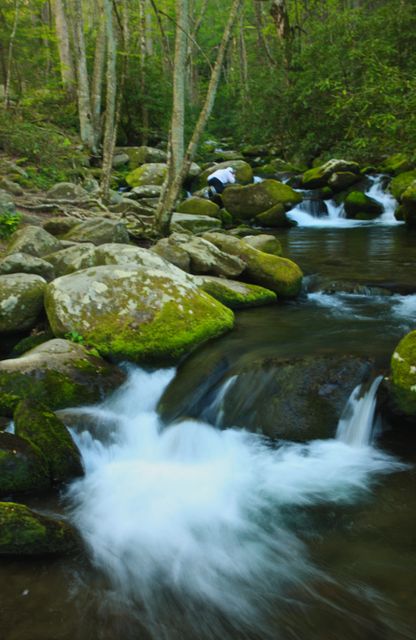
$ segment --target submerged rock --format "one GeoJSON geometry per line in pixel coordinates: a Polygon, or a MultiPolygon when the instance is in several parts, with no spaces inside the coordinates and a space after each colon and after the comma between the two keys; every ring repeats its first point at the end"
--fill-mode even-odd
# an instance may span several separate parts
{"type": "Polygon", "coordinates": [[[77,332],[103,355],[140,362],[152,361],[161,362],[176,360],[204,341],[217,336],[233,326],[233,314],[214,299],[202,292],[189,281],[189,276],[172,267],[174,275],[164,270],[146,268],[136,265],[111,266],[96,267],[56,279],[47,288],[45,302],[48,319],[55,335],[61,336],[71,332],[77,332]]]}
{"type": "MultiPolygon", "coordinates": [[[[52,339],[26,352],[21,357],[0,361],[0,415],[12,415],[15,408],[21,399],[33,399],[44,403],[53,409],[92,403],[102,399],[103,395],[121,384],[125,377],[119,369],[109,364],[96,355],[91,354],[83,345],[60,339],[52,339]]],[[[73,334],[81,340],[82,336],[73,334]]]]}
{"type": "Polygon", "coordinates": [[[3,501],[0,505],[0,556],[32,556],[65,554],[73,552],[79,547],[79,541],[77,535],[71,526],[63,520],[55,519],[36,513],[24,505],[3,501]]]}
{"type": "Polygon", "coordinates": [[[0,276],[0,332],[22,331],[33,328],[43,308],[43,296],[46,285],[46,282],[41,276],[21,273],[0,276]]]}

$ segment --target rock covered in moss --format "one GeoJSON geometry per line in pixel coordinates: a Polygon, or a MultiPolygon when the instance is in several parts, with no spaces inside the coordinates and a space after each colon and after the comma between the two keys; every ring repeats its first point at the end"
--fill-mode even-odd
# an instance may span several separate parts
{"type": "Polygon", "coordinates": [[[79,450],[66,427],[56,415],[46,406],[34,400],[23,399],[19,402],[13,416],[16,435],[26,440],[33,446],[38,448],[44,457],[52,484],[60,484],[83,474],[83,469],[79,450]]]}
{"type": "Polygon", "coordinates": [[[389,187],[390,191],[397,201],[401,201],[402,195],[406,190],[416,179],[416,170],[406,172],[402,173],[394,178],[392,180],[389,187]]]}
{"type": "Polygon", "coordinates": [[[141,200],[145,198],[149,198],[158,200],[160,198],[162,191],[162,185],[143,185],[134,188],[129,192],[125,195],[130,199],[137,200],[141,200]]]}
{"type": "Polygon", "coordinates": [[[79,270],[90,267],[95,265],[95,245],[91,243],[81,243],[47,255],[46,258],[53,266],[56,277],[72,273],[79,270]]]}
{"type": "Polygon", "coordinates": [[[396,347],[391,359],[391,386],[394,403],[400,413],[412,419],[416,420],[416,331],[412,331],[403,338],[396,347]]]}
{"type": "Polygon", "coordinates": [[[266,211],[257,215],[255,218],[255,221],[259,226],[267,228],[288,228],[296,226],[296,222],[292,221],[288,216],[286,212],[286,206],[282,203],[278,203],[266,211]]]}
{"type": "Polygon", "coordinates": [[[130,166],[134,168],[144,164],[155,163],[165,163],[167,160],[167,153],[161,149],[147,146],[133,146],[131,147],[118,147],[115,149],[116,153],[127,155],[130,163],[130,166]]]}
{"type": "MultiPolygon", "coordinates": [[[[0,185],[1,189],[5,191],[14,196],[20,197],[24,195],[24,191],[20,185],[16,182],[4,177],[0,179],[0,185]]],[[[1,195],[0,200],[1,202],[1,195]]],[[[1,210],[1,203],[0,208],[1,210]]]]}
{"type": "Polygon", "coordinates": [[[24,253],[38,257],[42,257],[49,253],[57,251],[61,248],[60,242],[51,234],[40,227],[29,225],[15,232],[11,238],[7,250],[7,254],[18,253],[24,253]]]}
{"type": "Polygon", "coordinates": [[[0,432],[0,496],[3,497],[21,493],[27,493],[45,490],[51,485],[47,464],[40,450],[24,439],[10,433],[4,432],[0,432]]]}
{"type": "Polygon", "coordinates": [[[0,215],[7,214],[12,214],[16,213],[16,210],[14,202],[9,192],[4,189],[0,189],[0,215]]]}
{"type": "Polygon", "coordinates": [[[383,206],[379,202],[363,193],[358,191],[351,191],[344,200],[345,213],[347,218],[370,219],[380,216],[383,212],[383,206]]]}
{"type": "Polygon", "coordinates": [[[195,281],[199,288],[207,293],[226,306],[232,309],[239,309],[262,306],[275,302],[278,299],[275,293],[265,288],[260,286],[212,276],[196,276],[195,281]]]}
{"type": "Polygon", "coordinates": [[[283,297],[294,297],[299,294],[301,287],[303,274],[298,265],[292,261],[284,258],[265,253],[256,249],[240,239],[219,233],[205,233],[203,237],[217,246],[224,252],[239,256],[246,264],[246,268],[243,275],[244,279],[271,290],[283,297]]]}
{"type": "Polygon", "coordinates": [[[260,233],[262,234],[244,236],[243,240],[251,246],[260,251],[273,255],[278,256],[282,256],[282,247],[280,241],[273,235],[266,234],[260,233]]]}
{"type": "Polygon", "coordinates": [[[130,172],[125,179],[127,183],[130,187],[138,187],[144,185],[162,185],[167,174],[167,165],[163,163],[147,163],[130,172]]]}
{"type": "Polygon", "coordinates": [[[0,262],[0,275],[4,275],[16,273],[22,273],[38,275],[47,280],[52,280],[55,276],[53,265],[43,259],[20,252],[8,255],[0,262]]]}
{"type": "Polygon", "coordinates": [[[180,278],[183,274],[179,272],[170,264],[160,256],[149,250],[144,248],[131,245],[112,243],[106,243],[96,249],[95,260],[96,266],[113,265],[134,265],[141,266],[150,270],[155,269],[164,270],[171,273],[176,273],[180,278]]]}
{"type": "Polygon", "coordinates": [[[380,167],[380,171],[384,173],[388,173],[396,176],[402,173],[410,171],[414,168],[415,164],[406,154],[402,153],[398,153],[386,158],[380,167]]]}
{"type": "Polygon", "coordinates": [[[403,219],[408,226],[414,228],[416,227],[416,179],[407,188],[402,195],[403,219]]]}
{"type": "Polygon", "coordinates": [[[348,171],[340,171],[332,174],[328,180],[327,186],[330,187],[333,192],[341,191],[346,189],[359,181],[361,177],[359,174],[348,171]]]}
{"type": "Polygon", "coordinates": [[[25,556],[58,555],[71,553],[79,549],[79,541],[77,535],[71,526],[65,521],[48,517],[35,512],[24,505],[10,502],[1,502],[0,507],[0,556],[25,556]]]}
{"type": "MultiPolygon", "coordinates": [[[[44,403],[53,409],[97,402],[109,391],[114,389],[121,384],[125,376],[120,370],[89,351],[80,344],[60,339],[52,339],[26,352],[21,357],[0,361],[0,415],[11,415],[21,399],[34,399],[44,403]]],[[[74,337],[83,340],[82,334],[73,333],[74,337]]]]}
{"type": "Polygon", "coordinates": [[[309,189],[321,188],[327,186],[333,174],[346,172],[357,175],[358,178],[360,174],[360,167],[356,162],[337,159],[332,159],[320,166],[312,168],[304,173],[301,179],[302,188],[309,189]]]}
{"type": "Polygon", "coordinates": [[[43,298],[46,282],[41,276],[29,274],[18,273],[0,276],[0,332],[20,331],[31,329],[35,324],[43,308],[43,298]]]}
{"type": "Polygon", "coordinates": [[[88,192],[84,189],[80,185],[68,182],[62,182],[56,184],[48,191],[46,195],[47,199],[52,200],[65,200],[76,201],[83,200],[88,198],[88,192]]]}
{"type": "Polygon", "coordinates": [[[151,251],[186,272],[190,272],[191,268],[191,262],[188,254],[181,246],[171,242],[170,239],[173,234],[167,238],[163,238],[151,247],[151,251]]]}
{"type": "Polygon", "coordinates": [[[178,213],[181,213],[197,215],[204,215],[214,217],[218,217],[219,210],[219,206],[213,202],[207,199],[193,196],[183,201],[176,209],[178,213]]]}
{"type": "Polygon", "coordinates": [[[263,180],[263,182],[245,186],[230,186],[223,192],[222,197],[225,207],[232,215],[236,219],[249,220],[279,204],[283,205],[288,208],[302,201],[302,195],[294,191],[291,187],[276,180],[263,180]]]}
{"type": "Polygon", "coordinates": [[[62,239],[78,242],[86,242],[98,245],[111,242],[128,243],[129,237],[125,224],[119,220],[111,220],[107,218],[96,218],[79,223],[73,227],[62,239]]]}
{"type": "Polygon", "coordinates": [[[63,235],[71,230],[75,226],[79,224],[80,220],[72,216],[57,216],[49,219],[45,222],[42,226],[47,232],[55,236],[63,235]]]}
{"type": "Polygon", "coordinates": [[[219,219],[209,216],[195,215],[191,214],[173,213],[171,220],[171,224],[170,228],[172,232],[176,231],[181,232],[187,231],[193,234],[197,234],[212,230],[218,230],[223,226],[219,219]]]}
{"type": "Polygon", "coordinates": [[[247,184],[251,182],[253,178],[253,171],[250,165],[243,160],[237,160],[230,160],[212,165],[203,171],[198,178],[197,183],[198,188],[202,188],[207,185],[207,180],[210,174],[217,170],[232,167],[235,171],[237,182],[241,184],[247,184]]]}
{"type": "Polygon", "coordinates": [[[186,274],[179,275],[160,270],[129,265],[121,266],[113,265],[96,267],[56,279],[48,286],[45,297],[45,304],[49,322],[56,336],[63,335],[72,331],[78,332],[103,355],[140,362],[152,361],[161,362],[172,361],[183,356],[199,344],[224,332],[233,326],[233,314],[208,295],[199,291],[186,274]]]}

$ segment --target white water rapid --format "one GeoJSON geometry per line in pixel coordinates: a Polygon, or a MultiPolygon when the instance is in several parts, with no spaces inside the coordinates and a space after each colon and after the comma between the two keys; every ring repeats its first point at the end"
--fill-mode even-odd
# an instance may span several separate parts
{"type": "Polygon", "coordinates": [[[375,382],[368,396],[360,398],[354,395],[339,427],[340,439],[297,444],[287,442],[275,445],[259,435],[233,429],[221,431],[206,423],[188,420],[164,428],[156,413],[157,400],[174,375],[173,369],[150,373],[131,368],[127,383],[111,398],[99,406],[77,411],[85,416],[85,427],[77,429],[74,436],[82,452],[87,475],[70,486],[69,494],[71,518],[79,529],[90,551],[94,564],[103,571],[115,591],[132,604],[129,611],[139,606],[152,638],[183,638],[159,623],[171,608],[173,618],[182,615],[195,630],[194,638],[241,638],[254,629],[260,638],[276,638],[276,611],[314,593],[314,585],[329,579],[310,561],[305,543],[309,527],[303,520],[309,509],[321,505],[354,502],[369,489],[377,476],[402,469],[399,462],[369,445],[369,430],[374,408],[375,382]],[[266,621],[273,614],[275,627],[269,627],[266,621]],[[92,435],[89,426],[93,418],[97,423],[92,435]],[[295,515],[301,513],[300,523],[295,526],[295,515]],[[352,421],[354,436],[348,435],[352,421]]]}
{"type": "Polygon", "coordinates": [[[300,227],[319,227],[326,228],[330,227],[343,228],[350,228],[362,226],[386,226],[403,224],[395,219],[394,214],[397,203],[393,196],[384,189],[384,175],[367,176],[372,183],[365,193],[365,194],[380,203],[383,207],[383,212],[381,216],[369,221],[365,221],[350,219],[346,218],[343,204],[337,204],[333,199],[324,200],[329,215],[314,215],[315,211],[314,202],[306,199],[299,205],[288,212],[288,217],[297,222],[300,227]]]}

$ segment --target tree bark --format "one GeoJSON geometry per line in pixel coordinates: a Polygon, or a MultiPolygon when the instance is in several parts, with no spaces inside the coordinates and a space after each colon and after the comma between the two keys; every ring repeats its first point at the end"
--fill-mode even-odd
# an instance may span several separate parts
{"type": "Polygon", "coordinates": [[[13,50],[17,29],[19,18],[19,12],[21,0],[15,0],[15,9],[13,25],[12,31],[9,42],[7,64],[7,72],[5,85],[4,100],[5,108],[9,108],[10,93],[11,77],[13,54],[13,50]]]}
{"type": "Polygon", "coordinates": [[[101,139],[102,129],[101,120],[102,94],[105,70],[106,38],[105,18],[102,0],[100,0],[98,18],[99,24],[96,39],[93,74],[91,89],[91,100],[92,120],[94,131],[95,145],[98,149],[101,139]]]}
{"type": "Polygon", "coordinates": [[[291,62],[291,56],[292,34],[289,21],[289,17],[286,4],[286,0],[273,0],[270,12],[276,27],[278,37],[282,45],[284,54],[284,59],[286,71],[289,71],[291,62]]]}
{"type": "Polygon", "coordinates": [[[103,159],[101,189],[104,200],[108,200],[115,140],[115,121],[116,99],[117,82],[116,65],[117,54],[116,41],[113,25],[112,3],[111,0],[103,0],[107,46],[106,99],[106,105],[105,124],[103,148],[103,159]]]}
{"type": "MultiPolygon", "coordinates": [[[[224,58],[239,11],[243,3],[243,0],[233,0],[228,19],[218,51],[215,63],[212,71],[208,88],[203,107],[201,111],[183,160],[181,168],[162,197],[159,203],[155,218],[156,231],[162,235],[168,235],[170,226],[171,217],[181,189],[184,180],[188,174],[190,166],[194,158],[202,135],[213,108],[220,79],[224,58]]],[[[165,183],[169,185],[169,175],[165,183]]]]}
{"type": "Polygon", "coordinates": [[[149,127],[149,113],[146,98],[146,74],[147,52],[148,52],[147,45],[147,38],[146,33],[147,29],[146,12],[146,0],[139,0],[140,18],[140,82],[141,104],[142,128],[142,138],[141,140],[143,145],[148,145],[149,127]]]}
{"type": "Polygon", "coordinates": [[[171,125],[171,161],[172,167],[169,168],[172,179],[176,176],[180,169],[183,161],[184,151],[185,98],[186,74],[186,65],[188,40],[187,36],[189,28],[189,4],[188,0],[177,0],[176,5],[176,20],[175,57],[173,80],[173,103],[171,125]]]}
{"type": "Polygon", "coordinates": [[[54,0],[53,9],[59,57],[60,61],[60,69],[63,88],[69,96],[74,97],[76,86],[74,64],[71,51],[69,35],[68,23],[65,10],[64,0],[54,0]]]}

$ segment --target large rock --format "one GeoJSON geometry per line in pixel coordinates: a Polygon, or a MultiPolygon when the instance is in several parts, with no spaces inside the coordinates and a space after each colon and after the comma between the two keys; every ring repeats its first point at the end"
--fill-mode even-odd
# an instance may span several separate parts
{"type": "Polygon", "coordinates": [[[225,253],[212,243],[202,238],[178,233],[173,233],[169,238],[169,243],[180,247],[188,254],[190,261],[190,271],[195,274],[209,274],[226,277],[237,277],[243,272],[246,266],[244,261],[236,256],[225,253]]]}
{"type": "Polygon", "coordinates": [[[203,171],[198,178],[197,183],[198,188],[202,188],[207,185],[208,176],[218,169],[225,169],[229,167],[235,168],[237,182],[243,184],[247,184],[251,182],[253,178],[253,171],[250,165],[246,162],[242,160],[228,160],[228,161],[219,163],[211,166],[203,171]]]}
{"type": "Polygon", "coordinates": [[[338,159],[333,159],[320,166],[312,168],[304,173],[301,179],[302,188],[309,189],[321,188],[327,186],[333,174],[346,172],[357,175],[357,180],[360,175],[360,170],[359,165],[355,162],[338,159]]]}
{"type": "Polygon", "coordinates": [[[391,386],[392,400],[397,412],[416,422],[416,330],[406,335],[398,344],[391,358],[391,378],[390,382],[391,386]]]}
{"type": "Polygon", "coordinates": [[[0,215],[7,214],[12,214],[16,213],[16,209],[12,198],[9,192],[3,189],[0,189],[0,215]]]}
{"type": "Polygon", "coordinates": [[[144,185],[162,185],[167,175],[167,165],[163,163],[148,163],[150,164],[145,164],[129,173],[125,178],[128,185],[132,187],[138,187],[144,185]]]}
{"type": "Polygon", "coordinates": [[[380,171],[391,174],[396,176],[402,173],[410,171],[414,168],[415,164],[406,154],[402,153],[398,153],[393,155],[386,158],[383,162],[380,167],[380,171]]]}
{"type": "Polygon", "coordinates": [[[48,255],[47,259],[53,266],[56,277],[57,277],[78,271],[95,265],[95,256],[96,246],[91,243],[81,243],[48,255]]]}
{"type": "Polygon", "coordinates": [[[148,270],[158,269],[169,273],[173,276],[177,275],[180,279],[185,275],[160,256],[155,254],[155,252],[137,246],[111,243],[102,245],[96,249],[95,260],[96,266],[111,265],[119,265],[140,266],[148,270]]]}
{"type": "Polygon", "coordinates": [[[124,223],[118,220],[112,220],[105,218],[95,218],[80,223],[73,227],[62,239],[78,242],[89,242],[95,245],[100,245],[105,243],[114,242],[127,243],[129,240],[128,232],[124,223]]]}
{"type": "Polygon", "coordinates": [[[46,194],[46,198],[50,200],[64,200],[75,201],[84,200],[88,198],[89,196],[88,192],[79,185],[73,183],[67,182],[62,182],[54,185],[46,194]]]}
{"type": "Polygon", "coordinates": [[[19,402],[13,416],[16,435],[26,440],[34,447],[39,449],[45,460],[48,470],[50,479],[52,484],[60,484],[83,474],[83,470],[80,451],[74,442],[67,428],[55,414],[46,406],[34,400],[25,399],[19,402]]]}
{"type": "MultiPolygon", "coordinates": [[[[20,399],[33,399],[44,403],[53,409],[94,403],[103,398],[105,394],[119,386],[124,381],[124,374],[117,368],[90,352],[80,344],[60,339],[52,339],[26,352],[21,357],[0,361],[0,415],[11,416],[20,399]]],[[[82,340],[82,336],[74,332],[73,337],[82,340]]]]}
{"type": "Polygon", "coordinates": [[[145,146],[140,146],[136,147],[120,147],[116,148],[116,154],[127,154],[131,167],[135,168],[141,165],[149,163],[166,163],[167,159],[167,153],[161,149],[145,146]]]}
{"type": "Polygon", "coordinates": [[[382,214],[384,210],[382,205],[377,201],[363,193],[358,191],[352,191],[347,196],[344,202],[346,217],[354,219],[364,219],[364,220],[376,218],[382,214]]]}
{"type": "Polygon", "coordinates": [[[288,228],[296,226],[296,222],[292,221],[287,214],[285,205],[282,203],[278,203],[266,211],[257,215],[255,218],[255,223],[262,227],[267,228],[288,228]]]}
{"type": "Polygon", "coordinates": [[[197,215],[177,213],[173,213],[171,220],[170,228],[172,232],[176,231],[181,232],[186,231],[193,234],[197,234],[213,230],[219,230],[223,225],[219,219],[208,216],[197,215]]]}
{"type": "Polygon", "coordinates": [[[204,233],[203,237],[214,244],[223,251],[232,255],[236,255],[246,263],[246,269],[243,275],[245,279],[271,290],[284,297],[296,297],[299,293],[301,288],[303,273],[296,263],[288,259],[268,254],[258,250],[251,246],[243,240],[220,233],[204,233]]]}
{"type": "Polygon", "coordinates": [[[262,306],[275,302],[277,298],[276,293],[257,285],[250,284],[228,279],[209,276],[196,276],[195,281],[199,288],[207,293],[226,306],[232,309],[239,309],[262,306]]]}
{"type": "Polygon", "coordinates": [[[273,207],[278,204],[281,204],[288,208],[302,201],[302,195],[294,191],[291,187],[276,180],[266,180],[262,182],[245,186],[231,186],[224,190],[222,197],[226,209],[235,219],[249,220],[273,207]]]}
{"type": "Polygon", "coordinates": [[[416,227],[416,180],[410,184],[410,186],[403,192],[402,197],[403,219],[408,226],[414,228],[416,227]]]}
{"type": "Polygon", "coordinates": [[[23,505],[4,501],[0,506],[0,556],[27,556],[56,555],[72,553],[80,547],[79,541],[75,532],[69,524],[62,520],[53,519],[35,512],[23,505]]]}
{"type": "Polygon", "coordinates": [[[4,275],[0,276],[0,332],[21,331],[32,328],[35,324],[37,319],[43,308],[43,298],[46,282],[41,276],[18,273],[16,274],[4,275]]]}
{"type": "Polygon", "coordinates": [[[164,270],[149,270],[143,267],[126,265],[101,266],[56,279],[46,288],[45,303],[48,318],[54,334],[60,336],[72,331],[79,333],[103,355],[140,362],[149,361],[172,361],[187,353],[199,344],[230,329],[233,324],[233,314],[207,294],[201,293],[185,273],[181,278],[176,272],[174,276],[164,270]]]}
{"type": "MultiPolygon", "coordinates": [[[[22,188],[18,183],[3,177],[0,181],[0,185],[1,189],[12,195],[19,197],[24,195],[24,192],[22,188]]],[[[1,194],[0,196],[0,203],[1,201],[1,194]]],[[[0,208],[1,210],[1,203],[0,208]]]]}
{"type": "Polygon", "coordinates": [[[160,197],[162,190],[162,185],[144,185],[133,188],[130,192],[126,192],[125,196],[134,200],[140,200],[144,198],[150,198],[158,200],[160,197]]]}
{"type": "Polygon", "coordinates": [[[166,260],[170,263],[187,272],[190,272],[191,268],[191,262],[188,253],[180,246],[170,241],[171,235],[167,238],[163,238],[151,247],[151,251],[155,253],[166,260]]]}
{"type": "Polygon", "coordinates": [[[251,246],[256,249],[265,253],[277,256],[282,256],[282,247],[280,241],[273,235],[266,234],[260,233],[262,234],[254,235],[244,236],[243,240],[251,246]]]}
{"type": "Polygon", "coordinates": [[[49,233],[55,236],[63,235],[71,230],[75,226],[80,223],[79,219],[72,216],[57,216],[49,219],[42,225],[45,230],[49,233]]]}
{"type": "Polygon", "coordinates": [[[13,434],[0,432],[0,497],[7,497],[14,494],[25,493],[40,491],[47,489],[51,484],[47,465],[41,452],[37,447],[33,447],[31,443],[13,434]]]}
{"type": "Polygon", "coordinates": [[[416,179],[416,170],[411,170],[413,171],[404,172],[392,179],[389,188],[392,194],[396,199],[396,200],[400,201],[403,194],[406,190],[416,179]]]}
{"type": "Polygon", "coordinates": [[[215,217],[219,217],[219,206],[215,203],[205,198],[195,197],[193,196],[184,201],[180,203],[176,209],[178,213],[183,213],[197,215],[203,215],[215,217]]]}
{"type": "Polygon", "coordinates": [[[54,269],[52,264],[43,259],[20,252],[7,255],[0,263],[0,275],[5,275],[9,274],[22,273],[38,275],[42,277],[46,280],[52,280],[55,276],[54,269]]]}
{"type": "Polygon", "coordinates": [[[61,248],[60,242],[51,234],[39,227],[29,225],[20,230],[16,231],[12,236],[7,249],[7,254],[16,253],[26,253],[38,257],[42,257],[47,254],[57,251],[61,248]]]}

